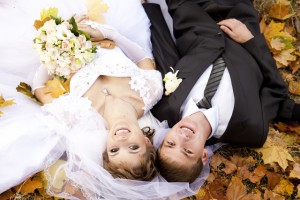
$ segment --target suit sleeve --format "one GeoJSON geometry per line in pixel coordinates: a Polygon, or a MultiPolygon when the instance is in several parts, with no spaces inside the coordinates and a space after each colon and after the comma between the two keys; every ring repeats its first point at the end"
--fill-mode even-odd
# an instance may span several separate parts
{"type": "Polygon", "coordinates": [[[175,66],[175,65],[178,61],[180,57],[173,40],[170,32],[163,16],[160,6],[158,4],[148,3],[144,3],[143,6],[147,15],[150,20],[151,24],[150,28],[151,30],[151,39],[153,51],[153,53],[157,66],[158,70],[163,74],[165,74],[170,71],[170,67],[175,66]]]}

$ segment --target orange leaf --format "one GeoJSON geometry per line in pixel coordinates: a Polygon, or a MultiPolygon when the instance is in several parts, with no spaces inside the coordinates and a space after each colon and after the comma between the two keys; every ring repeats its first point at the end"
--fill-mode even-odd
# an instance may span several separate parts
{"type": "Polygon", "coordinates": [[[52,18],[49,17],[47,17],[42,20],[36,20],[34,21],[34,25],[33,25],[36,29],[37,30],[42,27],[45,23],[46,22],[50,20],[52,18]]]}
{"type": "Polygon", "coordinates": [[[300,95],[300,82],[298,81],[292,81],[290,82],[289,83],[289,87],[288,85],[289,92],[296,95],[300,95]]]}
{"type": "Polygon", "coordinates": [[[266,172],[266,170],[264,166],[262,165],[258,165],[253,172],[253,173],[250,174],[249,180],[253,183],[259,183],[261,179],[265,176],[266,172]]]}
{"type": "Polygon", "coordinates": [[[281,3],[275,3],[277,4],[273,4],[269,10],[269,12],[268,12],[270,17],[281,20],[285,20],[293,16],[296,13],[291,13],[289,8],[288,6],[281,3]]]}
{"type": "Polygon", "coordinates": [[[277,200],[285,200],[285,199],[284,197],[269,190],[265,190],[264,195],[264,199],[277,200]]]}
{"type": "Polygon", "coordinates": [[[252,156],[245,157],[237,156],[239,155],[234,155],[230,157],[230,161],[234,163],[237,167],[241,167],[245,165],[250,166],[256,164],[256,162],[253,158],[252,156]]]}
{"type": "Polygon", "coordinates": [[[13,194],[15,193],[11,191],[13,190],[8,190],[0,194],[0,199],[3,200],[7,200],[14,199],[15,194],[13,194]]]}
{"type": "Polygon", "coordinates": [[[59,80],[60,79],[54,78],[52,80],[48,80],[45,84],[47,88],[51,94],[52,97],[56,98],[65,93],[66,91],[63,86],[59,80]]]}
{"type": "Polygon", "coordinates": [[[293,190],[294,186],[292,183],[287,180],[283,179],[281,179],[279,184],[275,186],[275,189],[274,187],[273,192],[277,193],[278,194],[289,196],[291,196],[293,194],[293,190]]]}
{"type": "Polygon", "coordinates": [[[16,190],[20,192],[21,194],[26,195],[30,193],[33,193],[34,191],[34,190],[42,188],[43,186],[42,182],[37,180],[31,180],[30,178],[28,179],[24,182],[16,187],[16,190]]]}
{"type": "Polygon", "coordinates": [[[227,184],[228,186],[227,180],[218,178],[216,179],[210,184],[209,185],[209,192],[211,196],[215,199],[222,200],[227,200],[226,196],[226,192],[227,184]]]}
{"type": "Polygon", "coordinates": [[[220,164],[222,163],[226,166],[221,170],[223,171],[227,174],[230,174],[237,170],[237,166],[235,164],[230,161],[226,159],[222,156],[219,154],[217,154],[212,157],[211,166],[215,169],[217,169],[220,164]]]}
{"type": "Polygon", "coordinates": [[[229,185],[227,189],[227,192],[226,197],[229,199],[236,199],[236,200],[240,199],[244,196],[246,195],[246,186],[243,184],[241,179],[235,176],[233,176],[229,185]]]}

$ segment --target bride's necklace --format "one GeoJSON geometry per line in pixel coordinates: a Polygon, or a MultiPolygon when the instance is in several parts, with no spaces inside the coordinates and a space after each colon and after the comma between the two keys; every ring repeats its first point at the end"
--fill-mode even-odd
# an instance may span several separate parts
{"type": "Polygon", "coordinates": [[[133,104],[125,100],[120,97],[117,97],[111,94],[107,88],[104,88],[103,87],[102,92],[105,96],[104,103],[104,107],[103,114],[104,116],[105,108],[105,104],[106,98],[107,96],[111,96],[119,99],[124,102],[128,104],[133,108],[135,112],[137,117],[139,116],[138,113],[138,112],[135,107],[136,106],[131,105],[133,104]]]}

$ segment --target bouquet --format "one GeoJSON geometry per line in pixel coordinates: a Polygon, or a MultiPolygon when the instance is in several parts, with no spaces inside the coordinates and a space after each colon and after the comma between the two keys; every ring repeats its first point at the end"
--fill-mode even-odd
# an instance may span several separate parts
{"type": "Polygon", "coordinates": [[[77,71],[91,62],[94,58],[96,51],[96,46],[94,46],[90,40],[90,36],[86,33],[78,29],[75,19],[72,17],[66,21],[61,18],[56,16],[58,12],[57,8],[50,8],[47,10],[43,9],[41,13],[41,20],[36,20],[34,24],[37,30],[37,35],[34,39],[34,48],[40,59],[42,64],[46,66],[48,70],[48,74],[60,77],[66,79],[70,78],[70,75],[77,71]]]}

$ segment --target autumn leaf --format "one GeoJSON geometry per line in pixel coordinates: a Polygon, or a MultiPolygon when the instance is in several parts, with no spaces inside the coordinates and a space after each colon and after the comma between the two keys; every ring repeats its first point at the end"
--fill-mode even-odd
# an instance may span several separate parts
{"type": "Polygon", "coordinates": [[[238,155],[234,155],[230,157],[230,161],[236,165],[237,167],[241,167],[245,165],[250,166],[252,166],[256,164],[256,162],[253,158],[252,156],[244,157],[242,157],[238,155]]]}
{"type": "Polygon", "coordinates": [[[0,98],[0,107],[4,107],[13,105],[14,104],[15,104],[14,100],[5,100],[1,95],[0,98]]]}
{"type": "Polygon", "coordinates": [[[20,82],[16,89],[18,92],[22,93],[27,96],[31,98],[36,100],[35,96],[32,94],[32,90],[31,86],[24,82],[20,82]]]}
{"type": "Polygon", "coordinates": [[[285,200],[285,199],[284,197],[269,190],[265,190],[264,195],[264,199],[269,200],[285,200]]]}
{"type": "Polygon", "coordinates": [[[274,59],[278,62],[284,65],[284,66],[288,66],[290,62],[290,61],[294,61],[296,60],[296,56],[292,54],[295,50],[296,49],[286,49],[288,50],[284,50],[279,53],[280,54],[274,55],[274,59]]]}
{"type": "Polygon", "coordinates": [[[252,173],[250,173],[249,180],[253,183],[259,183],[261,179],[265,176],[267,170],[266,169],[263,165],[258,165],[252,173]]]}
{"type": "Polygon", "coordinates": [[[32,193],[37,189],[42,188],[43,186],[42,182],[37,180],[33,180],[30,178],[28,179],[24,182],[18,186],[15,187],[16,190],[20,193],[24,195],[26,195],[30,193],[32,193]]]}
{"type": "Polygon", "coordinates": [[[288,85],[288,89],[290,93],[297,95],[300,95],[300,82],[298,81],[290,81],[288,85]]]}
{"type": "Polygon", "coordinates": [[[274,187],[276,188],[273,189],[273,193],[274,192],[278,194],[290,196],[293,194],[293,190],[294,186],[292,183],[287,180],[283,179],[281,179],[280,183],[274,187]]]}
{"type": "Polygon", "coordinates": [[[296,13],[291,13],[289,8],[288,5],[284,4],[283,4],[279,2],[280,3],[273,4],[269,10],[268,14],[269,14],[270,17],[281,20],[285,20],[293,16],[296,13]]]}
{"type": "Polygon", "coordinates": [[[49,93],[51,93],[51,96],[55,98],[56,98],[65,93],[66,91],[66,90],[63,86],[58,78],[54,77],[52,80],[48,80],[45,84],[45,85],[47,88],[49,93]]]}
{"type": "Polygon", "coordinates": [[[102,13],[107,12],[107,11],[109,8],[107,4],[103,3],[102,4],[102,0],[87,0],[86,2],[87,10],[87,14],[90,20],[100,23],[104,23],[105,21],[105,19],[102,13]]]}
{"type": "Polygon", "coordinates": [[[290,173],[289,177],[292,178],[296,178],[300,180],[300,164],[299,163],[295,163],[293,166],[293,169],[290,173]]]}
{"type": "Polygon", "coordinates": [[[227,174],[230,174],[237,170],[237,166],[233,163],[225,158],[219,154],[218,154],[214,156],[213,155],[210,165],[215,169],[217,169],[220,164],[222,163],[226,166],[221,170],[223,171],[227,174]]]}
{"type": "Polygon", "coordinates": [[[0,199],[3,200],[14,199],[15,193],[10,190],[8,190],[0,194],[0,199]]]}
{"type": "Polygon", "coordinates": [[[263,159],[265,164],[272,164],[276,162],[284,171],[288,165],[288,160],[290,161],[294,161],[292,157],[289,153],[287,149],[283,147],[279,146],[269,146],[271,147],[262,148],[259,150],[262,154],[262,159],[263,159]]]}
{"type": "Polygon", "coordinates": [[[52,189],[59,192],[62,190],[63,190],[63,186],[65,185],[66,175],[64,169],[60,166],[65,165],[66,161],[60,160],[58,160],[58,161],[51,166],[50,166],[48,170],[49,174],[53,179],[52,186],[53,187],[52,189]]]}
{"type": "Polygon", "coordinates": [[[49,17],[54,16],[52,17],[57,17],[58,13],[58,8],[53,7],[52,9],[51,7],[47,9],[43,8],[41,12],[40,13],[40,20],[43,20],[49,17]]]}
{"type": "Polygon", "coordinates": [[[279,51],[285,48],[285,44],[282,42],[280,38],[272,38],[270,42],[271,47],[274,48],[274,49],[279,51]]]}
{"type": "Polygon", "coordinates": [[[281,178],[280,174],[273,172],[267,171],[266,174],[268,181],[268,187],[269,189],[273,189],[280,181],[280,176],[281,178]]]}
{"type": "Polygon", "coordinates": [[[297,187],[298,192],[296,198],[299,198],[300,200],[300,183],[297,187]]]}
{"type": "Polygon", "coordinates": [[[292,71],[293,74],[299,70],[300,68],[300,59],[296,60],[295,62],[291,62],[290,67],[292,71]]]}
{"type": "Polygon", "coordinates": [[[210,184],[209,185],[208,190],[210,194],[213,198],[214,199],[223,200],[227,200],[226,195],[226,189],[228,185],[227,180],[219,178],[217,178],[210,184]]]}

